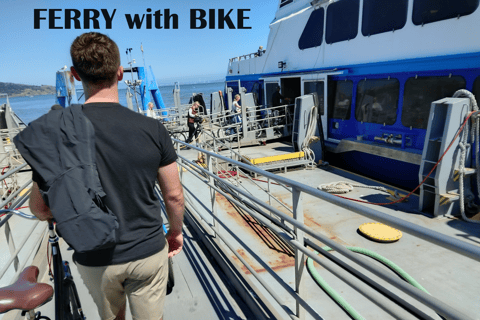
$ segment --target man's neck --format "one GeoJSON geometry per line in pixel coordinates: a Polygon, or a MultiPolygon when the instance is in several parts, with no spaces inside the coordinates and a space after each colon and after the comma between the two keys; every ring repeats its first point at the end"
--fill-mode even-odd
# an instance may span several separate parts
{"type": "Polygon", "coordinates": [[[102,88],[95,87],[89,87],[88,85],[84,85],[84,89],[86,98],[85,104],[91,103],[106,102],[119,103],[118,94],[118,84],[114,83],[111,87],[100,87],[102,88]]]}

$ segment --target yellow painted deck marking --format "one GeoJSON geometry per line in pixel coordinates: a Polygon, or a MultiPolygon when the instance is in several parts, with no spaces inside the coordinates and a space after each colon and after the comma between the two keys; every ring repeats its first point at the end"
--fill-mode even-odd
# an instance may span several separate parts
{"type": "Polygon", "coordinates": [[[301,152],[297,152],[280,155],[271,156],[258,158],[251,158],[247,156],[245,156],[251,163],[255,165],[257,164],[273,162],[295,159],[303,159],[304,157],[304,153],[302,150],[301,152]]]}

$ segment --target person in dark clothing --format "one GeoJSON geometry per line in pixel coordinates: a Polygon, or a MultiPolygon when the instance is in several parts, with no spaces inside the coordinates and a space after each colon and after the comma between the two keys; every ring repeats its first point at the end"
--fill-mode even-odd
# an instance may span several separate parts
{"type": "MultiPolygon", "coordinates": [[[[195,131],[195,119],[197,116],[199,105],[200,105],[198,101],[194,101],[188,112],[187,120],[187,124],[189,129],[189,134],[188,138],[186,142],[191,143],[193,139],[195,131]]],[[[198,132],[195,136],[196,139],[198,135],[198,132]]]]}
{"type": "MultiPolygon", "coordinates": [[[[95,129],[95,160],[101,184],[106,194],[104,203],[115,214],[119,224],[117,240],[114,248],[85,252],[75,252],[74,257],[78,270],[96,305],[101,319],[125,319],[126,297],[128,297],[133,319],[144,319],[154,317],[162,319],[168,272],[167,258],[179,253],[183,246],[182,230],[184,206],[183,189],[179,180],[175,151],[166,129],[159,121],[134,112],[118,103],[118,83],[123,77],[123,68],[120,64],[120,54],[116,43],[104,34],[92,32],[83,34],[76,38],[70,48],[73,65],[71,69],[73,76],[82,83],[85,94],[85,103],[82,110],[95,129]],[[169,221],[169,231],[165,237],[162,229],[161,206],[154,192],[155,181],[159,182],[169,221]]],[[[34,181],[30,198],[30,210],[41,220],[54,219],[57,213],[49,208],[42,197],[44,182],[34,169],[33,177],[34,181]]]]}
{"type": "Polygon", "coordinates": [[[276,91],[273,93],[272,98],[272,103],[273,107],[279,106],[284,104],[289,102],[290,99],[289,98],[285,98],[284,96],[280,94],[280,86],[277,86],[276,91]],[[283,104],[282,103],[283,100],[283,104]]]}
{"type": "Polygon", "coordinates": [[[259,57],[263,55],[264,52],[265,54],[265,49],[264,51],[263,46],[260,46],[257,52],[257,56],[259,57]]]}

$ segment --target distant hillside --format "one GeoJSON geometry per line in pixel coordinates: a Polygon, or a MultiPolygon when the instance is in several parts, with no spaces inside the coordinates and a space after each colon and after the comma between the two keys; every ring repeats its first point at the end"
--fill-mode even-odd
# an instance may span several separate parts
{"type": "Polygon", "coordinates": [[[44,95],[51,94],[55,94],[55,87],[53,86],[44,85],[38,86],[28,85],[9,83],[0,82],[0,93],[6,93],[9,97],[26,96],[44,95]]]}

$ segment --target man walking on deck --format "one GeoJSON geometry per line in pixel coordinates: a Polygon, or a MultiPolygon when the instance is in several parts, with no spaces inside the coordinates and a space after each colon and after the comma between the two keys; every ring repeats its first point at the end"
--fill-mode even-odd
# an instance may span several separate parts
{"type": "MultiPolygon", "coordinates": [[[[86,100],[82,110],[84,114],[93,125],[95,140],[95,158],[99,178],[105,194],[104,203],[115,215],[119,225],[116,231],[116,241],[113,247],[96,251],[74,252],[74,259],[83,280],[94,300],[102,319],[124,319],[126,303],[128,297],[133,319],[158,319],[163,317],[163,309],[166,292],[167,274],[167,258],[180,253],[183,245],[182,226],[184,207],[183,191],[179,178],[176,162],[177,157],[166,129],[159,121],[134,112],[120,105],[118,98],[118,83],[123,77],[123,69],[120,64],[119,48],[108,36],[92,32],[80,35],[73,42],[70,49],[73,66],[71,70],[74,77],[82,82],[86,100]],[[169,231],[165,237],[163,233],[160,204],[154,192],[155,181],[159,182],[169,221],[169,231]]],[[[41,220],[53,219],[59,213],[54,210],[53,214],[43,200],[41,191],[45,191],[45,182],[34,169],[34,183],[30,199],[31,211],[41,220]]]]}

